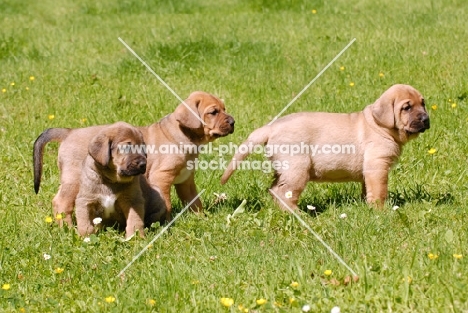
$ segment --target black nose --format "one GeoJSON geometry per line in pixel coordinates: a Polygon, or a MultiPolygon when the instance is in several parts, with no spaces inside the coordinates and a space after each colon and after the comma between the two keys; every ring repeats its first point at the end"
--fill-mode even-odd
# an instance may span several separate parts
{"type": "Polygon", "coordinates": [[[430,128],[430,120],[428,115],[424,115],[422,118],[422,122],[423,122],[425,128],[428,129],[430,128]]]}
{"type": "Polygon", "coordinates": [[[138,165],[137,164],[139,170],[143,173],[146,171],[146,167],[147,163],[146,160],[143,160],[139,162],[138,165]]]}

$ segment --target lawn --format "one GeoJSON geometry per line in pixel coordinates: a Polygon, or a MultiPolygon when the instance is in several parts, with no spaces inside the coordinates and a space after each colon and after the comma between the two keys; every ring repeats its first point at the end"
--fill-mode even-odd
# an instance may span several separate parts
{"type": "MultiPolygon", "coordinates": [[[[3,179],[0,189],[0,312],[246,312],[301,312],[303,305],[310,305],[310,312],[329,312],[337,305],[344,312],[468,312],[468,177],[467,173],[468,133],[468,28],[466,24],[468,9],[464,0],[418,1],[366,0],[309,1],[291,0],[179,0],[72,1],[68,0],[21,1],[0,0],[0,137],[2,144],[0,175],[3,179]],[[163,228],[157,225],[147,231],[146,239],[123,240],[124,235],[112,229],[96,234],[87,243],[71,228],[59,228],[53,220],[51,201],[58,188],[57,144],[49,144],[45,150],[43,178],[40,193],[34,194],[32,171],[32,144],[42,131],[51,127],[82,127],[122,120],[135,125],[148,125],[172,112],[179,102],[117,39],[121,37],[184,99],[194,90],[208,91],[223,99],[236,121],[236,131],[213,144],[240,143],[255,129],[271,121],[353,38],[357,39],[284,114],[303,111],[353,112],[373,102],[390,86],[396,83],[411,84],[425,96],[432,128],[406,145],[399,162],[390,173],[389,199],[382,211],[373,209],[360,200],[360,185],[355,183],[329,184],[309,184],[300,201],[300,217],[359,275],[359,282],[345,283],[351,274],[295,217],[280,210],[267,192],[273,176],[259,171],[238,171],[223,187],[219,182],[223,170],[197,170],[196,179],[205,208],[206,217],[186,212],[127,269],[123,278],[117,275],[163,228]],[[245,211],[228,219],[244,199],[245,211]],[[317,208],[309,212],[307,204],[317,208]],[[225,192],[227,199],[216,196],[225,192]]],[[[202,160],[230,159],[232,155],[202,154],[202,160]]],[[[173,193],[174,216],[184,208],[173,193]]]]}

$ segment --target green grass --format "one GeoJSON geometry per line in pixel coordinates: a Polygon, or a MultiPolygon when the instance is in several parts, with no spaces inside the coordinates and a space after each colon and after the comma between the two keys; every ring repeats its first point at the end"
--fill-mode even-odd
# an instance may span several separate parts
{"type": "MultiPolygon", "coordinates": [[[[310,304],[313,312],[328,312],[336,305],[344,312],[459,312],[468,311],[467,185],[468,107],[466,3],[462,0],[424,1],[335,1],[193,0],[171,1],[74,1],[66,0],[24,1],[0,0],[0,90],[0,138],[2,145],[0,172],[3,182],[0,188],[0,285],[9,284],[10,290],[0,290],[0,312],[238,312],[239,303],[255,312],[299,312],[303,304],[310,304]],[[206,218],[187,213],[127,270],[124,280],[115,276],[161,229],[149,229],[147,238],[122,242],[123,235],[114,230],[99,233],[87,244],[73,230],[46,223],[45,218],[52,215],[51,201],[58,188],[57,145],[47,146],[41,192],[35,196],[32,181],[32,145],[37,136],[48,127],[80,127],[123,120],[136,125],[148,125],[174,110],[178,102],[116,39],[121,36],[182,98],[195,90],[204,90],[224,98],[229,111],[236,119],[236,132],[216,143],[242,142],[252,130],[269,122],[353,37],[357,40],[286,113],[305,111],[350,112],[360,110],[394,83],[409,83],[425,94],[431,118],[431,129],[406,146],[398,164],[390,174],[390,200],[384,211],[374,211],[359,200],[360,188],[357,184],[309,184],[299,205],[316,205],[319,215],[301,213],[304,220],[360,275],[360,282],[346,286],[341,282],[350,273],[292,216],[280,211],[266,191],[273,177],[258,171],[238,171],[224,187],[218,184],[222,171],[197,171],[196,178],[207,211],[206,218]],[[227,225],[227,217],[246,198],[246,210],[227,225]],[[220,297],[234,298],[235,303],[230,310],[221,306],[220,297]],[[213,193],[226,193],[229,199],[218,203],[213,193]],[[262,297],[269,302],[260,306],[255,302],[262,297]],[[112,304],[104,300],[109,296],[116,297],[112,304]],[[330,277],[323,275],[326,269],[333,270],[330,277]],[[43,253],[51,254],[51,259],[44,261],[43,253]],[[427,154],[430,148],[438,149],[434,155],[427,154]],[[296,288],[289,286],[294,280],[300,285],[296,288]],[[397,211],[390,210],[394,204],[401,206],[397,211]],[[150,298],[156,301],[154,307],[147,303],[150,298]],[[458,261],[452,254],[463,254],[458,261]],[[439,255],[431,261],[429,253],[439,255]]],[[[174,195],[173,204],[177,213],[183,208],[174,195]]],[[[217,159],[217,155],[203,155],[204,160],[217,159]]]]}

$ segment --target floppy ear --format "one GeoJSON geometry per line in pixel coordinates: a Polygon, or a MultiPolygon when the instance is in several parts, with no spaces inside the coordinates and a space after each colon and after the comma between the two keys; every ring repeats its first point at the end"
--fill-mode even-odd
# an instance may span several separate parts
{"type": "Polygon", "coordinates": [[[187,106],[182,102],[176,109],[173,114],[174,114],[177,121],[183,126],[187,128],[193,129],[197,129],[202,127],[201,119],[199,115],[198,108],[201,102],[201,99],[193,99],[189,98],[184,101],[187,105],[187,106]]]}
{"type": "Polygon", "coordinates": [[[387,97],[380,97],[372,106],[372,114],[377,124],[386,128],[391,129],[395,128],[394,104],[395,100],[387,97]]]}
{"type": "Polygon", "coordinates": [[[103,166],[107,166],[110,160],[110,155],[111,151],[110,150],[111,142],[108,136],[102,133],[93,138],[89,145],[88,151],[91,157],[99,164],[103,166]]]}

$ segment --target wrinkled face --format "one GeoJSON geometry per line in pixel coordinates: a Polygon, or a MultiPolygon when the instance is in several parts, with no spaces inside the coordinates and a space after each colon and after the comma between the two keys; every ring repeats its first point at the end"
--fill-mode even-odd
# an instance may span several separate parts
{"type": "Polygon", "coordinates": [[[146,169],[147,159],[144,140],[141,134],[138,130],[126,128],[124,132],[119,132],[118,136],[114,140],[111,150],[112,155],[111,159],[111,163],[116,167],[116,171],[119,176],[134,176],[145,173],[146,169]]]}
{"type": "Polygon", "coordinates": [[[226,113],[225,105],[221,100],[214,96],[205,92],[197,91],[190,94],[190,96],[184,101],[186,105],[180,104],[175,111],[174,115],[176,119],[183,128],[188,129],[197,136],[201,142],[209,142],[214,140],[217,138],[225,136],[234,132],[234,126],[235,122],[233,117],[226,113]]]}
{"type": "Polygon", "coordinates": [[[421,133],[430,128],[429,117],[426,110],[424,100],[421,94],[414,88],[408,85],[398,84],[391,87],[381,95],[381,97],[373,104],[369,106],[375,121],[380,126],[389,130],[400,143],[404,143],[411,139],[415,138],[421,133]]]}
{"type": "Polygon", "coordinates": [[[203,115],[203,119],[206,124],[204,127],[205,134],[209,136],[213,140],[220,137],[226,136],[234,132],[234,126],[235,122],[233,117],[226,113],[225,107],[223,103],[218,99],[214,98],[213,101],[207,101],[209,104],[204,109],[202,115],[203,115]]]}
{"type": "Polygon", "coordinates": [[[409,90],[398,97],[403,97],[403,99],[397,99],[395,104],[394,111],[397,128],[405,131],[408,136],[413,137],[418,134],[421,133],[430,128],[430,121],[425,106],[424,98],[416,90],[409,90]]]}
{"type": "Polygon", "coordinates": [[[89,153],[93,158],[103,169],[103,174],[113,181],[129,181],[136,175],[144,174],[146,170],[146,166],[147,162],[145,145],[141,131],[126,123],[118,122],[106,128],[91,141],[89,148],[89,153]]]}

